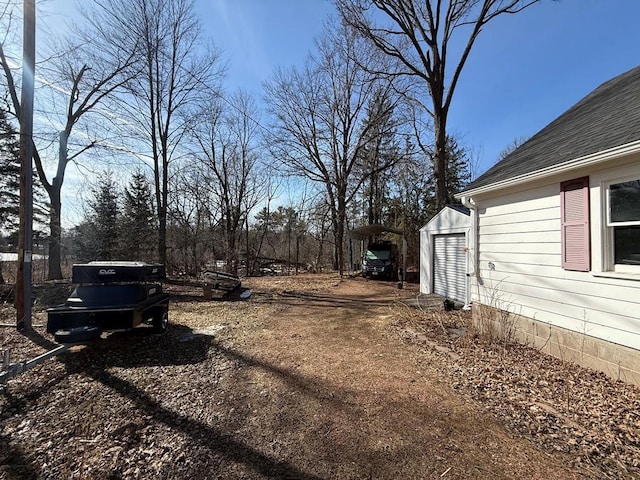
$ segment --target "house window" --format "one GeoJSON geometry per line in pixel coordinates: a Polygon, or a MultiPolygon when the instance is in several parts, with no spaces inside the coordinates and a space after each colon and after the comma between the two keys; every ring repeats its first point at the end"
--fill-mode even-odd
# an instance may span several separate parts
{"type": "Polygon", "coordinates": [[[607,189],[607,226],[610,246],[609,251],[611,270],[622,272],[640,273],[640,179],[634,179],[622,182],[610,184],[607,189]]]}

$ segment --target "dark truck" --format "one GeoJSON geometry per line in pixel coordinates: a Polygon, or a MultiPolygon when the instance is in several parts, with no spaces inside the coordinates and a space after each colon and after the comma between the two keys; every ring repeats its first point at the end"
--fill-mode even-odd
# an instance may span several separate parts
{"type": "Polygon", "coordinates": [[[92,262],[85,264],[77,264],[72,266],[72,282],[77,285],[70,297],[62,304],[47,310],[48,315],[47,332],[53,334],[58,343],[77,343],[87,341],[98,336],[105,331],[122,331],[131,329],[143,324],[152,325],[153,331],[160,333],[166,331],[168,324],[168,313],[169,295],[163,292],[161,281],[165,277],[164,265],[138,262],[92,262]]]}
{"type": "Polygon", "coordinates": [[[397,258],[398,258],[396,245],[390,241],[377,241],[369,244],[362,260],[362,277],[372,276],[383,277],[393,279],[397,274],[398,265],[397,258]]]}

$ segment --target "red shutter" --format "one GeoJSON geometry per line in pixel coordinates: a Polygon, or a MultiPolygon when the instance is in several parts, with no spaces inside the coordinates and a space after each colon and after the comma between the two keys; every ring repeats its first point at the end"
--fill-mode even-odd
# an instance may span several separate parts
{"type": "Polygon", "coordinates": [[[562,253],[562,267],[567,270],[590,271],[590,236],[589,213],[589,176],[577,179],[561,183],[561,231],[562,253]]]}

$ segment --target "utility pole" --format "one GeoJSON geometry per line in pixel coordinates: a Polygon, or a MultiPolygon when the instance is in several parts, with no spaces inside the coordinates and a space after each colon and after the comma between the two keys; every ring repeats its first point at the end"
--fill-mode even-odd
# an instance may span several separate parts
{"type": "Polygon", "coordinates": [[[32,331],[32,258],[33,240],[32,236],[33,216],[32,166],[33,150],[33,111],[35,64],[35,0],[23,0],[23,58],[21,104],[20,113],[20,153],[21,159],[20,182],[20,220],[18,246],[18,269],[16,277],[15,303],[17,320],[17,329],[21,331],[32,331]]]}

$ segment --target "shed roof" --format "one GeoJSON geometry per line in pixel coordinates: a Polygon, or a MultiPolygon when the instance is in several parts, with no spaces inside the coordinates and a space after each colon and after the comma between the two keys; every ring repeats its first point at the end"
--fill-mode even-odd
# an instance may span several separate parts
{"type": "Polygon", "coordinates": [[[470,216],[470,209],[460,204],[447,204],[435,215],[430,219],[428,223],[421,228],[420,231],[426,231],[443,232],[454,229],[465,228],[469,226],[471,221],[470,216]]]}
{"type": "Polygon", "coordinates": [[[468,216],[470,215],[470,208],[466,207],[461,204],[448,204],[444,206],[447,207],[459,212],[468,216]]]}
{"type": "Polygon", "coordinates": [[[471,190],[531,173],[592,154],[640,140],[640,67],[635,67],[601,85],[499,162],[467,186],[465,191],[471,190]]]}

